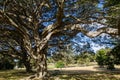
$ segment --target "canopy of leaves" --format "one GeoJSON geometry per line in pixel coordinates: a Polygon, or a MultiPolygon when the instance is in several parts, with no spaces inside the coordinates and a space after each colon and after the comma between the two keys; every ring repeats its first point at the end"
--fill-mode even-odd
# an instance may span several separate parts
{"type": "Polygon", "coordinates": [[[119,29],[119,35],[120,33],[120,0],[105,0],[105,2],[104,7],[106,11],[107,9],[107,15],[110,16],[106,19],[108,19],[108,24],[109,22],[110,26],[115,27],[119,29]]]}

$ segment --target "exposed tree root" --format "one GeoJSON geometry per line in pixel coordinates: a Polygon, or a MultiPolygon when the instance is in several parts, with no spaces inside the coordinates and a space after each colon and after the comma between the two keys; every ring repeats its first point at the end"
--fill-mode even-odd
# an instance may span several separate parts
{"type": "Polygon", "coordinates": [[[49,75],[47,72],[42,75],[39,75],[39,77],[37,72],[35,75],[32,75],[28,77],[25,79],[23,80],[48,80],[49,76],[50,78],[50,73],[49,75]]]}

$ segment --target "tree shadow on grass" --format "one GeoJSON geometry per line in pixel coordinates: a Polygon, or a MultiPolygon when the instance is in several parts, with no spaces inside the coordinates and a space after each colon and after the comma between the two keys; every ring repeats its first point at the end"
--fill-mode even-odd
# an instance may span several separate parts
{"type": "Polygon", "coordinates": [[[109,72],[105,71],[98,71],[84,70],[52,70],[50,71],[49,71],[51,75],[52,76],[48,79],[53,80],[120,80],[120,77],[119,78],[118,76],[120,76],[120,73],[120,72],[117,72],[113,71],[115,72],[107,71],[109,72]],[[118,75],[117,77],[115,75],[118,75]]]}
{"type": "MultiPolygon", "coordinates": [[[[50,75],[48,80],[120,80],[120,71],[99,71],[85,70],[49,70],[47,71],[51,74],[50,75]]],[[[23,70],[9,70],[7,71],[0,71],[0,80],[17,80],[21,79],[25,77],[29,77],[28,76],[33,74],[36,72],[28,73],[23,70]]],[[[94,67],[97,69],[100,69],[96,67],[94,67]]]]}
{"type": "Polygon", "coordinates": [[[32,74],[35,74],[33,73],[28,73],[24,70],[3,70],[1,71],[0,72],[0,80],[19,80],[21,78],[26,77],[32,74]]]}
{"type": "Polygon", "coordinates": [[[120,68],[110,69],[112,70],[108,69],[106,68],[108,67],[94,67],[94,69],[98,70],[100,72],[113,73],[120,73],[120,68]]]}

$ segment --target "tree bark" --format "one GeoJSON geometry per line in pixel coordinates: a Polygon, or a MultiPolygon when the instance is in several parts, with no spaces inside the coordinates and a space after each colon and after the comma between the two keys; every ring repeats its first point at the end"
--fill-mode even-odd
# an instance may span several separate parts
{"type": "Polygon", "coordinates": [[[39,54],[36,60],[36,71],[37,73],[36,74],[29,77],[28,80],[34,79],[37,80],[48,80],[47,77],[48,79],[47,75],[48,76],[47,68],[47,64],[46,60],[47,58],[46,57],[46,53],[44,52],[40,52],[42,53],[37,53],[39,54]]]}
{"type": "Polygon", "coordinates": [[[26,72],[32,72],[32,66],[30,65],[30,61],[24,60],[24,62],[23,62],[26,69],[26,72]]]}
{"type": "Polygon", "coordinates": [[[46,53],[42,52],[42,54],[41,52],[39,56],[38,54],[38,57],[36,61],[37,68],[37,72],[36,77],[38,79],[43,79],[44,80],[47,75],[47,64],[46,59],[47,61],[46,57],[46,53]]]}
{"type": "Polygon", "coordinates": [[[30,56],[28,56],[27,52],[23,46],[21,46],[22,52],[23,52],[22,57],[22,61],[26,69],[26,72],[32,72],[32,67],[30,63],[30,56]]]}

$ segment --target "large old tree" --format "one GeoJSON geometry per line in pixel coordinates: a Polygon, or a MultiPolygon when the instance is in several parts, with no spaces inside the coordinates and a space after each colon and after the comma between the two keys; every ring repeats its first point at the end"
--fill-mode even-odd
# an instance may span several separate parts
{"type": "MultiPolygon", "coordinates": [[[[95,22],[99,23],[100,24],[105,25],[103,19],[104,21],[103,16],[97,7],[97,0],[0,0],[0,24],[2,25],[6,25],[10,27],[14,27],[16,31],[20,33],[23,44],[22,44],[24,48],[27,51],[28,55],[26,56],[29,56],[36,61],[37,71],[37,72],[34,77],[39,79],[40,78],[44,78],[47,74],[47,73],[46,52],[44,51],[45,49],[48,45],[48,41],[49,41],[51,37],[62,35],[67,35],[74,36],[78,33],[80,32],[86,35],[86,36],[93,37],[97,36],[103,33],[107,33],[111,35],[116,35],[118,30],[113,28],[104,27],[94,30],[92,30],[86,29],[90,27],[89,25],[95,22]]],[[[18,39],[20,38],[18,37],[17,37],[18,39]]],[[[11,34],[14,35],[16,34],[11,34]]]]}

